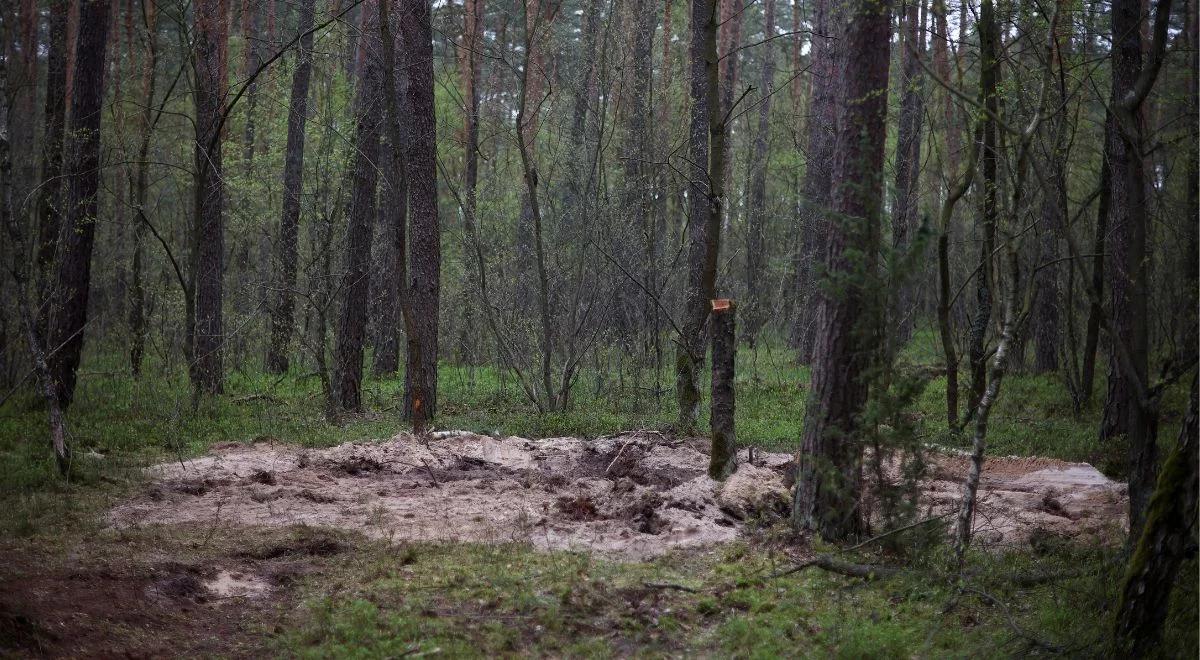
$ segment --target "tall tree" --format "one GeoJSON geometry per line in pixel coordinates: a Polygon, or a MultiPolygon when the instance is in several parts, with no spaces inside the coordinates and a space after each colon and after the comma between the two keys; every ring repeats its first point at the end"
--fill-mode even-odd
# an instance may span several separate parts
{"type": "Polygon", "coordinates": [[[194,295],[194,312],[190,358],[192,382],[198,392],[210,394],[223,392],[223,288],[225,236],[224,227],[224,207],[225,187],[222,149],[226,91],[228,22],[227,0],[196,0],[195,5],[195,101],[196,105],[195,200],[191,285],[194,295]]]}
{"type": "Polygon", "coordinates": [[[408,260],[411,265],[409,290],[415,330],[408,338],[405,405],[406,418],[421,421],[434,418],[437,408],[437,376],[440,302],[441,238],[438,210],[437,179],[437,159],[431,12],[430,0],[404,0],[400,5],[399,27],[405,55],[405,67],[408,73],[407,100],[411,130],[405,162],[409,204],[408,260]],[[421,393],[426,398],[422,401],[414,393],[421,393]]]}
{"type": "MultiPolygon", "coordinates": [[[[753,347],[766,315],[763,277],[767,260],[766,227],[766,189],[769,154],[770,120],[776,66],[774,44],[768,43],[762,47],[762,67],[760,81],[761,100],[758,109],[758,119],[749,167],[746,258],[746,275],[748,303],[745,307],[745,339],[753,347]]],[[[775,0],[764,0],[763,40],[775,37],[775,0]]]]}
{"type": "Polygon", "coordinates": [[[363,6],[358,47],[358,69],[359,77],[354,104],[356,128],[351,197],[346,235],[345,270],[341,285],[342,297],[336,340],[334,390],[336,402],[341,410],[354,412],[362,409],[361,386],[368,297],[368,273],[373,226],[375,219],[380,150],[380,65],[377,59],[381,45],[378,36],[377,0],[367,0],[363,6]]]}
{"type": "Polygon", "coordinates": [[[1111,442],[1123,437],[1128,449],[1130,510],[1130,531],[1135,538],[1139,534],[1155,480],[1157,461],[1157,413],[1148,396],[1148,366],[1150,350],[1149,285],[1147,257],[1148,221],[1142,107],[1153,86],[1164,55],[1171,0],[1159,0],[1155,14],[1154,39],[1145,67],[1143,63],[1142,25],[1143,15],[1141,0],[1117,0],[1112,4],[1111,105],[1117,128],[1105,148],[1110,170],[1109,230],[1109,276],[1111,296],[1110,365],[1107,396],[1100,436],[1102,441],[1111,442]]]}
{"type": "Polygon", "coordinates": [[[837,109],[842,89],[842,48],[839,49],[841,4],[835,0],[815,0],[811,52],[812,81],[807,112],[807,123],[805,171],[802,187],[800,220],[801,246],[794,256],[792,289],[803,299],[795,308],[796,312],[790,339],[803,363],[809,363],[814,348],[817,324],[817,306],[808,303],[815,299],[815,275],[823,257],[827,226],[827,215],[831,205],[832,175],[836,141],[837,109]]]}
{"type": "MultiPolygon", "coordinates": [[[[908,249],[919,224],[918,209],[920,165],[924,110],[924,80],[921,70],[921,59],[924,55],[923,0],[906,0],[903,4],[900,87],[902,94],[895,158],[895,199],[892,221],[893,245],[900,253],[908,249]]],[[[894,309],[896,319],[889,329],[896,333],[894,344],[899,347],[908,342],[914,326],[915,288],[911,273],[900,273],[898,280],[897,305],[894,309]]]]}
{"type": "MultiPolygon", "coordinates": [[[[260,28],[260,3],[243,0],[242,9],[243,62],[241,76],[247,83],[242,162],[248,170],[253,166],[256,144],[256,114],[258,95],[258,78],[254,74],[260,66],[262,61],[260,38],[258,32],[260,28]]],[[[270,10],[273,19],[274,4],[272,0],[270,10]]]]}
{"type": "MultiPolygon", "coordinates": [[[[623,177],[620,204],[629,213],[631,234],[641,242],[642,286],[651,291],[655,288],[652,261],[658,258],[653,201],[652,160],[651,146],[653,138],[651,132],[652,114],[651,97],[653,42],[657,21],[657,2],[653,0],[631,0],[628,5],[634,20],[633,29],[631,87],[626,117],[626,129],[622,151],[623,177]]],[[[646,295],[641,307],[645,331],[652,332],[655,311],[653,301],[646,295]]],[[[637,264],[638,258],[631,251],[630,261],[637,264]]]]}
{"type": "Polygon", "coordinates": [[[682,314],[684,323],[676,352],[676,394],[679,411],[677,431],[684,434],[694,432],[698,421],[700,397],[698,380],[705,356],[704,331],[715,289],[720,241],[721,210],[724,174],[724,130],[719,104],[719,64],[717,54],[717,0],[691,0],[691,21],[689,94],[691,102],[689,137],[688,199],[689,203],[687,277],[682,314]]]}
{"type": "MultiPolygon", "coordinates": [[[[953,80],[950,63],[949,31],[946,6],[946,0],[933,0],[931,9],[933,20],[932,58],[935,72],[940,79],[948,83],[953,80]]],[[[946,151],[946,171],[951,179],[959,174],[959,161],[961,148],[960,122],[953,95],[943,89],[941,96],[943,101],[942,112],[943,127],[946,151]]]]}
{"type": "Polygon", "coordinates": [[[861,490],[862,447],[856,439],[857,419],[868,396],[866,374],[875,346],[880,301],[874,298],[869,280],[874,275],[880,238],[883,160],[887,113],[887,93],[890,57],[890,3],[886,0],[858,0],[847,7],[849,14],[843,39],[845,45],[844,94],[839,113],[837,144],[833,174],[833,207],[836,217],[828,224],[828,271],[836,286],[823,288],[818,298],[820,324],[814,355],[812,389],[806,414],[793,507],[793,525],[800,529],[815,530],[828,539],[846,539],[862,531],[861,490]],[[864,259],[854,259],[855,251],[864,259]]]}
{"type": "Polygon", "coordinates": [[[301,37],[298,44],[296,68],[293,73],[288,112],[287,139],[283,177],[283,205],[279,228],[275,262],[278,296],[272,309],[271,340],[266,362],[267,371],[277,374],[287,372],[289,365],[289,347],[295,323],[294,318],[298,244],[305,143],[305,131],[308,109],[308,100],[312,69],[312,55],[314,11],[315,0],[302,0],[300,5],[299,28],[301,37]]]}
{"type": "Polygon", "coordinates": [[[149,220],[146,208],[149,185],[149,154],[154,126],[160,113],[156,112],[153,101],[156,94],[156,73],[159,54],[157,41],[158,19],[156,0],[143,0],[143,38],[145,42],[145,51],[142,56],[142,96],[144,103],[142,108],[138,157],[135,174],[131,182],[133,203],[137,221],[134,228],[132,252],[129,321],[131,339],[130,346],[130,365],[132,375],[136,378],[140,375],[146,337],[146,305],[144,249],[143,245],[149,220]]]}
{"type": "Polygon", "coordinates": [[[77,59],[70,115],[70,130],[67,151],[67,203],[50,309],[49,350],[49,368],[57,389],[58,400],[65,409],[72,401],[88,316],[88,301],[91,277],[91,262],[97,218],[100,165],[100,134],[105,75],[105,57],[111,0],[85,0],[80,6],[80,24],[76,52],[77,59]]]}
{"type": "MultiPolygon", "coordinates": [[[[60,201],[62,188],[63,139],[66,115],[66,76],[68,65],[68,28],[71,0],[55,0],[50,3],[44,112],[40,162],[41,177],[37,203],[38,231],[35,251],[37,267],[36,277],[39,294],[43,295],[51,275],[61,229],[62,210],[60,201]]],[[[38,324],[44,336],[46,315],[44,310],[38,314],[38,324]]]]}
{"type": "Polygon", "coordinates": [[[981,159],[982,189],[980,197],[980,233],[978,265],[976,276],[976,309],[970,325],[968,352],[971,374],[970,394],[967,407],[969,411],[976,408],[985,391],[987,379],[987,339],[992,320],[994,301],[994,270],[993,266],[998,215],[998,176],[999,148],[996,118],[999,113],[999,33],[993,0],[982,0],[978,23],[981,56],[980,93],[986,112],[982,124],[982,133],[979,154],[981,159]]]}
{"type": "Polygon", "coordinates": [[[464,145],[464,214],[468,216],[465,223],[469,227],[474,225],[477,201],[479,146],[479,127],[481,50],[483,46],[483,17],[485,0],[464,0],[464,30],[459,51],[459,63],[462,80],[464,107],[464,125],[463,129],[464,145]]]}

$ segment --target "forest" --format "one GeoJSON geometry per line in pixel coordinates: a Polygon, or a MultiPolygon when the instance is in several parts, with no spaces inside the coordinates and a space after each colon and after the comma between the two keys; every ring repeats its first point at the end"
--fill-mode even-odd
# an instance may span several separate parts
{"type": "Polygon", "coordinates": [[[1200,650],[1200,375],[1200,15],[1196,0],[3,0],[0,16],[0,657],[1015,657],[1196,657],[1200,650]]]}

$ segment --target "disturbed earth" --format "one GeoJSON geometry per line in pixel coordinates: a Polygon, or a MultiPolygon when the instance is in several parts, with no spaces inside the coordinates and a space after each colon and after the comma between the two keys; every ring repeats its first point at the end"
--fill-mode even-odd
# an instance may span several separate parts
{"type": "MultiPolygon", "coordinates": [[[[587,551],[620,559],[639,560],[674,551],[709,547],[738,539],[751,522],[770,522],[786,514],[794,465],[792,454],[742,451],[737,472],[722,484],[706,476],[708,459],[702,439],[677,440],[655,432],[635,432],[596,439],[495,437],[445,430],[419,438],[405,433],[383,442],[354,442],[323,450],[304,450],[273,442],[216,445],[209,456],[154,466],[154,482],[144,493],[110,511],[109,522],[118,529],[160,524],[204,525],[213,528],[307,525],[340,528],[398,541],[527,542],[540,549],[587,551]]],[[[985,464],[975,522],[975,543],[990,548],[1019,548],[1047,535],[1067,539],[1110,541],[1121,536],[1127,507],[1126,489],[1087,464],[1070,464],[1048,458],[991,458],[985,464]]],[[[956,509],[969,460],[959,455],[936,452],[929,457],[930,477],[922,483],[922,510],[932,518],[956,509]]],[[[229,589],[254,589],[226,578],[229,589]]]]}

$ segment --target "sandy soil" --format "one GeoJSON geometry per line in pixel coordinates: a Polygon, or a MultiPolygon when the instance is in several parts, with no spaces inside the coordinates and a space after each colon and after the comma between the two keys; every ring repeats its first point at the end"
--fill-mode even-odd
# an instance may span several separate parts
{"type": "MultiPolygon", "coordinates": [[[[584,550],[624,559],[644,559],[677,550],[708,547],[738,539],[748,519],[777,517],[787,511],[790,454],[755,452],[752,465],[743,451],[739,471],[722,485],[706,477],[707,455],[696,448],[703,443],[672,440],[656,433],[632,433],[597,439],[492,437],[463,432],[438,432],[424,443],[404,433],[384,442],[351,443],[324,450],[303,450],[272,443],[216,446],[209,457],[154,466],[155,482],[146,492],[114,509],[108,518],[115,527],[185,523],[217,527],[318,525],[357,530],[372,536],[400,540],[527,542],[541,549],[584,550]]],[[[1037,458],[996,458],[987,462],[976,520],[977,544],[1017,548],[1047,534],[1061,538],[1118,539],[1125,520],[1126,490],[1090,466],[1037,458]]],[[[936,455],[923,498],[930,513],[940,514],[956,508],[967,463],[961,456],[936,455]]],[[[230,589],[254,589],[232,579],[230,589]]]]}

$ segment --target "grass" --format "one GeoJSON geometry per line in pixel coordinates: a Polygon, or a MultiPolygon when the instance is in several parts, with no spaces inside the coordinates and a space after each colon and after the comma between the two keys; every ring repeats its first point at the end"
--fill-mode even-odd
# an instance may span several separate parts
{"type": "MultiPolygon", "coordinates": [[[[300,616],[278,642],[280,654],[297,657],[380,657],[440,653],[455,657],[532,655],[561,657],[670,656],[861,658],[956,657],[1007,657],[1055,647],[1075,655],[1096,655],[1104,643],[1101,614],[1110,597],[1107,583],[1114,578],[1112,558],[1102,551],[1066,549],[1038,560],[1039,569],[1093,566],[1094,574],[1038,587],[1015,590],[996,577],[1031,570],[1028,557],[976,558],[981,577],[971,581],[971,596],[958,599],[951,579],[926,566],[873,584],[818,571],[765,580],[783,558],[766,551],[735,544],[716,554],[661,559],[651,563],[617,564],[578,554],[534,552],[523,546],[412,545],[399,547],[383,544],[347,562],[310,589],[300,616]],[[673,583],[697,589],[698,593],[648,588],[647,583],[673,583]]],[[[1175,625],[1168,632],[1162,655],[1196,647],[1195,626],[1175,625]]],[[[1177,598],[1195,600],[1195,562],[1191,562],[1177,598]]]]}
{"type": "MultiPolygon", "coordinates": [[[[401,546],[373,542],[333,566],[320,580],[301,580],[303,606],[288,624],[271,633],[280,655],[314,657],[385,657],[439,651],[448,655],[506,655],[603,656],[611,654],[829,657],[1008,656],[1030,651],[1028,636],[1087,655],[1095,653],[1117,577],[1107,550],[1063,548],[1044,556],[973,557],[972,568],[980,589],[997,598],[965,597],[944,614],[956,591],[929,566],[921,566],[871,584],[814,571],[766,582],[755,580],[785,559],[765,547],[732,546],[712,555],[664,558],[650,563],[613,563],[578,554],[535,552],[524,546],[429,545],[401,546]],[[1037,567],[1093,567],[1087,576],[1021,591],[994,577],[1037,567]],[[715,594],[646,590],[646,580],[729,587],[715,594]]],[[[332,423],[325,419],[317,380],[295,372],[281,378],[242,369],[228,375],[226,396],[203,401],[195,410],[183,371],[154,368],[139,382],[127,376],[118,352],[87,356],[68,421],[76,458],[69,482],[58,477],[46,443],[45,414],[32,394],[21,392],[0,407],[0,536],[66,547],[99,530],[102,510],[141,483],[141,466],[201,454],[214,442],[249,442],[263,436],[314,448],[360,439],[388,437],[406,428],[397,411],[403,377],[367,378],[364,396],[367,411],[332,423]]],[[[626,429],[667,427],[676,417],[669,374],[635,383],[592,371],[582,372],[569,410],[539,416],[510,377],[494,368],[441,365],[438,427],[527,436],[598,435],[626,429]]],[[[1006,381],[989,433],[989,454],[1042,455],[1106,465],[1113,453],[1096,451],[1099,403],[1074,416],[1064,385],[1049,376],[1015,375],[1006,381]]],[[[738,441],[774,450],[795,450],[802,431],[809,375],[784,349],[742,349],[738,355],[738,441]]],[[[1196,652],[1196,561],[1186,563],[1163,647],[1164,656],[1196,652]]],[[[944,379],[931,379],[913,409],[923,437],[937,445],[966,446],[967,439],[944,431],[944,379]]],[[[1164,444],[1174,444],[1186,393],[1179,385],[1167,397],[1160,435],[1164,444]]],[[[913,363],[936,364],[934,337],[920,332],[905,354],[913,363]]]]}

